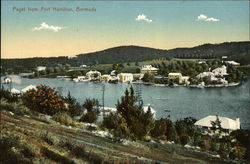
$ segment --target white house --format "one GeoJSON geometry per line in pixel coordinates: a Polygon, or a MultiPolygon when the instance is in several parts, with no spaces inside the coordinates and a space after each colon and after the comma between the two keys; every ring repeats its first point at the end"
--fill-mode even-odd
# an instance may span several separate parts
{"type": "Polygon", "coordinates": [[[156,68],[151,65],[143,65],[141,68],[140,73],[144,74],[147,73],[152,74],[156,74],[158,70],[158,68],[156,68]]]}
{"type": "Polygon", "coordinates": [[[236,66],[240,66],[240,63],[233,61],[225,61],[225,63],[236,66]]]}
{"type": "Polygon", "coordinates": [[[24,93],[30,90],[35,89],[36,91],[36,86],[30,85],[21,90],[22,93],[24,93]]]}
{"type": "Polygon", "coordinates": [[[92,80],[95,79],[100,78],[101,74],[99,71],[92,71],[92,70],[86,73],[87,78],[92,80]]]}
{"type": "MultiPolygon", "coordinates": [[[[235,118],[237,119],[235,120],[225,117],[218,116],[218,117],[219,121],[221,122],[221,126],[223,129],[227,129],[227,130],[231,131],[235,130],[240,129],[240,120],[239,118],[235,118]]],[[[195,121],[195,125],[203,127],[211,128],[212,126],[211,121],[216,121],[217,117],[217,116],[211,115],[208,116],[201,119],[196,122],[195,121]]]]}
{"type": "Polygon", "coordinates": [[[39,71],[37,72],[41,71],[45,71],[46,69],[46,67],[44,66],[37,66],[36,71],[39,71]]]}
{"type": "Polygon", "coordinates": [[[215,76],[214,73],[210,72],[203,72],[199,74],[196,76],[196,77],[200,79],[205,78],[203,77],[208,77],[212,82],[212,80],[215,76]]]}
{"type": "Polygon", "coordinates": [[[3,79],[5,84],[11,83],[12,81],[10,77],[6,77],[3,79]]]}
{"type": "Polygon", "coordinates": [[[124,82],[122,83],[127,82],[132,82],[133,80],[133,74],[131,73],[121,73],[117,75],[119,83],[120,82],[124,82]]]}
{"type": "Polygon", "coordinates": [[[227,72],[227,68],[224,64],[222,67],[219,67],[211,71],[213,72],[215,76],[223,76],[228,75],[227,72]]]}

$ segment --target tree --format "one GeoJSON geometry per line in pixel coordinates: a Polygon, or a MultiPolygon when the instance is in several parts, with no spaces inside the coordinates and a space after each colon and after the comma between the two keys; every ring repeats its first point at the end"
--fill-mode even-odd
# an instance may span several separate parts
{"type": "Polygon", "coordinates": [[[87,113],[82,116],[80,120],[80,121],[84,122],[93,123],[97,120],[98,116],[99,112],[100,113],[99,109],[100,105],[98,100],[96,99],[86,99],[83,105],[83,106],[87,111],[87,113]]]}
{"type": "Polygon", "coordinates": [[[154,76],[148,73],[145,73],[142,79],[144,82],[154,82],[154,76]]]}
{"type": "Polygon", "coordinates": [[[126,124],[130,132],[130,137],[137,139],[144,139],[145,136],[149,135],[150,131],[152,130],[154,126],[154,122],[153,115],[150,108],[145,113],[143,110],[143,104],[142,102],[138,103],[136,101],[136,96],[135,98],[133,87],[131,87],[129,92],[126,88],[125,95],[121,97],[121,101],[118,101],[117,106],[116,104],[117,111],[125,121],[124,125],[126,124]]]}
{"type": "Polygon", "coordinates": [[[216,120],[215,121],[211,121],[212,128],[211,128],[214,132],[218,131],[220,134],[222,130],[221,123],[221,121],[220,121],[218,116],[216,116],[216,120]]]}
{"type": "Polygon", "coordinates": [[[67,108],[68,112],[71,117],[78,116],[80,115],[82,111],[82,107],[81,107],[80,103],[77,102],[75,98],[71,96],[70,92],[69,91],[67,97],[64,98],[64,99],[67,104],[67,108]]]}

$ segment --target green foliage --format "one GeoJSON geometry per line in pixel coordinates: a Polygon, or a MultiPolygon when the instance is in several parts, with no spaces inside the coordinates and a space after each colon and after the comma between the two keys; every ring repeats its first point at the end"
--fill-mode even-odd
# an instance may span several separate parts
{"type": "Polygon", "coordinates": [[[1,163],[16,163],[31,164],[32,162],[32,158],[36,157],[35,156],[35,151],[30,146],[23,142],[22,137],[18,135],[10,133],[2,133],[2,134],[0,137],[0,148],[1,146],[0,153],[0,159],[1,163]]]}
{"type": "Polygon", "coordinates": [[[142,107],[142,103],[136,104],[136,97],[135,97],[133,88],[131,87],[129,92],[127,88],[124,95],[126,96],[122,96],[121,101],[118,101],[117,106],[117,111],[121,116],[122,117],[120,121],[122,126],[127,126],[130,132],[130,136],[133,138],[139,139],[143,139],[146,135],[149,135],[150,131],[153,129],[154,125],[154,120],[151,111],[150,107],[145,114],[142,107]]]}
{"type": "Polygon", "coordinates": [[[97,120],[98,116],[99,112],[100,114],[99,107],[100,105],[98,100],[96,99],[86,99],[83,105],[83,106],[87,111],[87,113],[82,116],[80,120],[80,121],[84,122],[93,123],[97,120]]]}
{"type": "Polygon", "coordinates": [[[155,123],[154,127],[151,131],[151,136],[155,138],[163,139],[167,139],[166,132],[168,127],[167,126],[167,120],[162,118],[160,120],[156,120],[155,123]]]}
{"type": "Polygon", "coordinates": [[[29,114],[27,115],[31,114],[30,108],[29,110],[27,107],[21,102],[23,101],[18,100],[20,101],[10,103],[5,99],[1,99],[0,106],[1,109],[4,110],[10,111],[18,115],[22,115],[29,114]]]}
{"type": "Polygon", "coordinates": [[[79,158],[84,158],[86,154],[85,150],[85,146],[83,145],[67,139],[65,140],[61,140],[59,145],[62,147],[63,147],[69,150],[71,153],[72,154],[79,158]]]}
{"type": "Polygon", "coordinates": [[[19,98],[18,97],[18,96],[14,94],[15,95],[12,94],[7,90],[1,87],[0,92],[0,99],[4,99],[2,98],[6,99],[9,103],[16,102],[17,102],[19,98]]]}
{"type": "Polygon", "coordinates": [[[58,112],[66,111],[64,101],[61,97],[60,98],[55,90],[44,85],[38,85],[36,90],[34,89],[28,91],[23,94],[22,98],[25,105],[32,110],[35,111],[46,114],[52,115],[58,112]]]}
{"type": "Polygon", "coordinates": [[[42,147],[41,152],[44,156],[56,162],[64,164],[75,164],[75,163],[74,161],[63,156],[51,150],[46,147],[42,147]]]}
{"type": "Polygon", "coordinates": [[[80,103],[77,102],[75,98],[70,95],[70,93],[69,91],[67,97],[64,98],[64,99],[67,104],[67,110],[69,114],[71,117],[78,116],[80,115],[82,111],[82,107],[81,107],[80,103]]]}
{"type": "Polygon", "coordinates": [[[42,131],[40,134],[40,138],[44,140],[46,142],[51,145],[58,145],[60,141],[60,139],[56,136],[51,133],[50,133],[47,131],[42,131]]]}
{"type": "Polygon", "coordinates": [[[213,130],[215,132],[219,131],[217,132],[221,133],[222,132],[221,121],[220,121],[218,116],[216,116],[216,120],[215,121],[211,121],[211,126],[212,124],[211,130],[213,130]]]}
{"type": "Polygon", "coordinates": [[[145,73],[142,79],[144,82],[154,82],[154,76],[148,73],[145,73]]]}
{"type": "Polygon", "coordinates": [[[52,119],[55,120],[55,121],[61,123],[59,124],[63,124],[67,126],[74,126],[74,123],[71,117],[65,112],[60,112],[56,113],[55,115],[53,115],[52,119]]]}

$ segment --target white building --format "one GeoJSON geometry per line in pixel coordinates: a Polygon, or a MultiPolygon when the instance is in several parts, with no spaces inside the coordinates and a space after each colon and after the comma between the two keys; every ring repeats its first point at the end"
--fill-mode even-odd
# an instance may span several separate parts
{"type": "Polygon", "coordinates": [[[3,79],[5,84],[8,84],[12,82],[11,78],[10,77],[6,77],[3,79]]]}
{"type": "Polygon", "coordinates": [[[36,86],[30,85],[21,90],[22,93],[24,93],[30,90],[35,89],[36,91],[36,86]]]}
{"type": "Polygon", "coordinates": [[[122,83],[127,82],[132,82],[133,80],[133,74],[131,73],[121,73],[117,75],[117,76],[119,82],[124,82],[122,83]]]}
{"type": "Polygon", "coordinates": [[[182,76],[180,80],[180,83],[188,85],[190,84],[189,79],[191,77],[187,76],[182,76]]]}
{"type": "Polygon", "coordinates": [[[240,66],[240,63],[233,61],[225,61],[225,63],[236,66],[240,66]]]}
{"type": "Polygon", "coordinates": [[[81,68],[85,68],[89,66],[86,65],[80,65],[81,68]]]}
{"type": "MultiPolygon", "coordinates": [[[[221,122],[221,126],[223,129],[227,129],[227,130],[231,131],[235,130],[240,129],[240,120],[239,118],[235,118],[237,119],[235,120],[225,117],[218,116],[218,117],[219,121],[221,122]]],[[[206,117],[201,119],[196,122],[195,121],[195,125],[203,127],[210,128],[212,127],[211,121],[216,121],[217,117],[217,116],[211,115],[210,115],[206,117]]]]}
{"type": "Polygon", "coordinates": [[[46,67],[44,66],[37,66],[36,71],[39,71],[37,72],[41,71],[45,71],[46,69],[46,67]]]}
{"type": "Polygon", "coordinates": [[[199,74],[196,76],[196,77],[200,79],[205,78],[203,77],[208,77],[212,82],[213,77],[214,79],[215,77],[214,73],[210,72],[203,72],[199,74]]]}
{"type": "Polygon", "coordinates": [[[223,76],[228,75],[227,72],[227,68],[224,64],[222,67],[219,67],[211,71],[213,72],[215,76],[223,76]]]}
{"type": "Polygon", "coordinates": [[[140,73],[143,74],[147,73],[152,74],[156,74],[159,69],[154,67],[151,65],[143,65],[141,68],[140,73]]]}
{"type": "Polygon", "coordinates": [[[92,70],[88,72],[87,71],[86,75],[88,79],[94,80],[100,78],[101,74],[99,71],[92,71],[92,70]]]}

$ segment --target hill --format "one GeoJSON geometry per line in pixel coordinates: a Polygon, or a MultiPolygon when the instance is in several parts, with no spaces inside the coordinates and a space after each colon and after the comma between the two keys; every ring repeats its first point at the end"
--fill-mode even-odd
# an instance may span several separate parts
{"type": "Polygon", "coordinates": [[[24,68],[29,69],[33,68],[37,66],[54,66],[58,64],[69,64],[72,66],[78,66],[82,64],[92,65],[97,64],[105,64],[120,63],[142,61],[155,59],[162,58],[169,58],[167,59],[176,58],[190,58],[188,59],[197,58],[212,58],[224,56],[228,56],[232,59],[240,60],[241,57],[247,58],[250,53],[250,44],[249,40],[244,42],[227,42],[219,44],[206,44],[198,46],[191,48],[177,48],[169,50],[156,49],[152,48],[135,46],[121,46],[108,49],[91,53],[81,54],[78,55],[74,58],[69,58],[66,56],[58,57],[38,58],[40,57],[35,58],[13,59],[1,59],[1,64],[2,68],[7,69],[7,68],[23,70],[24,68]]]}
{"type": "Polygon", "coordinates": [[[48,122],[39,117],[31,116],[18,116],[9,112],[1,111],[1,142],[2,150],[0,154],[0,163],[64,163],[68,164],[81,163],[233,163],[233,161],[228,161],[221,158],[215,157],[207,153],[194,150],[175,144],[165,144],[146,142],[119,142],[109,138],[97,136],[93,132],[79,128],[63,126],[52,122],[48,122]]]}

